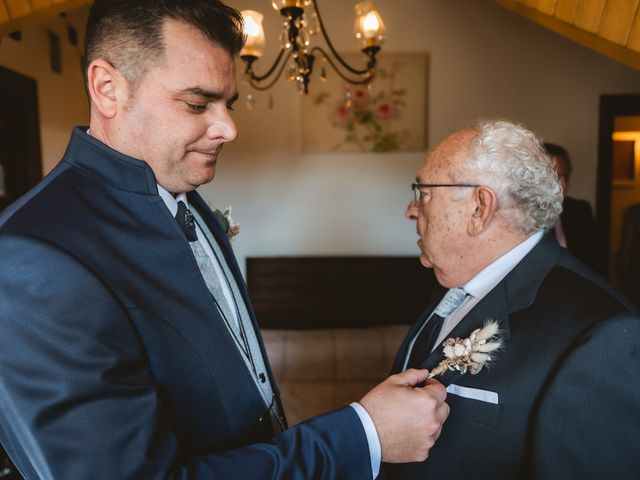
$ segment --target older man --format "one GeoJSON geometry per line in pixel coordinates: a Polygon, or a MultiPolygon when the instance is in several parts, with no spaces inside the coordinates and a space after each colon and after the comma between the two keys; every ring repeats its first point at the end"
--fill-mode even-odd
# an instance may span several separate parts
{"type": "Polygon", "coordinates": [[[446,338],[465,338],[490,319],[499,322],[503,347],[493,359],[493,364],[474,375],[450,371],[440,377],[448,387],[451,412],[438,444],[431,450],[428,461],[400,466],[387,465],[385,478],[421,479],[448,478],[500,479],[543,478],[637,478],[640,470],[640,387],[637,380],[640,369],[640,322],[625,299],[557,243],[554,237],[544,233],[554,225],[562,206],[562,191],[553,166],[534,135],[522,127],[505,121],[484,122],[450,136],[428,155],[413,186],[415,197],[406,215],[417,220],[421,263],[434,270],[445,298],[432,313],[438,297],[410,332],[399,350],[393,369],[397,372],[410,367],[433,368],[443,360],[441,344],[446,338]]]}

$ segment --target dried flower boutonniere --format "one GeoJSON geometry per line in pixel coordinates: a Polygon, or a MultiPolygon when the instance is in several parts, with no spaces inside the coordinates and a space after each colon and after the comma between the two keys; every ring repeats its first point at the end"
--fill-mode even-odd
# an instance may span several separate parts
{"type": "Polygon", "coordinates": [[[217,209],[213,212],[225,231],[225,232],[230,241],[231,240],[240,233],[240,225],[234,222],[233,218],[231,216],[232,207],[228,205],[223,212],[217,209]]]}
{"type": "Polygon", "coordinates": [[[502,340],[499,336],[498,322],[493,321],[485,323],[484,327],[474,330],[469,337],[465,339],[455,338],[448,338],[443,343],[443,352],[445,357],[429,374],[430,378],[442,374],[448,370],[456,370],[464,374],[468,372],[472,374],[476,374],[493,359],[490,353],[499,349],[503,345],[502,340]]]}

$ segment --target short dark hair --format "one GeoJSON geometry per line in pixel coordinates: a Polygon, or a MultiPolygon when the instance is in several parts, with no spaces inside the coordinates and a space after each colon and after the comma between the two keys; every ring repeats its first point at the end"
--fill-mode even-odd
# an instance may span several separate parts
{"type": "Polygon", "coordinates": [[[87,86],[87,70],[90,63],[99,58],[106,60],[120,71],[134,90],[151,65],[164,55],[164,43],[162,27],[166,19],[181,21],[194,27],[201,32],[212,42],[224,49],[233,59],[243,47],[244,39],[242,15],[237,10],[224,4],[218,0],[95,0],[90,11],[85,38],[84,75],[87,86]]]}
{"type": "Polygon", "coordinates": [[[546,142],[542,144],[546,153],[551,157],[555,157],[559,159],[563,164],[567,180],[568,180],[572,172],[572,166],[571,162],[570,157],[567,150],[563,147],[557,144],[546,142]]]}

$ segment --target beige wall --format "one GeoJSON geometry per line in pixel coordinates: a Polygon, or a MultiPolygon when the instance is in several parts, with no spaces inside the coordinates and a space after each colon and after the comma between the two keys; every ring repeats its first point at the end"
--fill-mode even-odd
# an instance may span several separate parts
{"type": "MultiPolygon", "coordinates": [[[[396,52],[415,51],[429,54],[429,146],[433,146],[454,130],[479,117],[504,117],[523,122],[546,140],[566,145],[575,162],[570,194],[594,201],[597,152],[598,105],[600,94],[640,92],[640,73],[596,54],[501,8],[492,2],[475,0],[376,0],[390,36],[384,50],[396,52]]],[[[425,153],[302,155],[299,137],[300,100],[292,86],[282,81],[274,90],[275,109],[266,108],[266,96],[260,96],[261,103],[250,113],[240,100],[235,116],[240,132],[239,140],[225,148],[214,183],[200,189],[214,207],[232,206],[243,231],[233,244],[242,264],[246,256],[279,255],[416,254],[414,226],[401,215],[410,195],[409,186],[425,153]]],[[[83,94],[78,80],[56,83],[57,87],[41,87],[44,162],[49,168],[60,153],[70,125],[84,121],[83,94]],[[74,91],[78,100],[59,101],[74,91]]],[[[358,48],[352,36],[354,2],[342,0],[319,0],[321,10],[332,38],[340,50],[353,51],[358,48]]],[[[274,39],[282,21],[266,0],[230,0],[233,7],[258,9],[264,13],[268,41],[274,39]]],[[[14,67],[7,60],[8,39],[0,44],[0,64],[14,67]]],[[[263,71],[277,48],[271,41],[263,63],[255,67],[263,71]]],[[[40,71],[32,74],[42,81],[55,81],[40,71]]],[[[242,96],[249,90],[240,83],[242,96]]]]}
{"type": "Polygon", "coordinates": [[[66,20],[57,16],[41,26],[22,31],[22,40],[18,42],[8,37],[3,38],[0,44],[0,65],[37,80],[43,170],[45,174],[55,166],[64,152],[69,138],[70,128],[75,125],[88,123],[88,108],[82,85],[80,61],[82,46],[74,47],[67,42],[67,23],[74,24],[81,34],[84,29],[83,18],[77,12],[69,15],[66,20]],[[59,35],[62,55],[62,74],[51,72],[49,60],[48,31],[53,31],[59,35]]]}

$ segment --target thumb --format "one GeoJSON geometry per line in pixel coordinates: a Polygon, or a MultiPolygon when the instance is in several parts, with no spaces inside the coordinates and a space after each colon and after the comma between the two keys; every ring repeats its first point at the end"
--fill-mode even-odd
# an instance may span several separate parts
{"type": "Polygon", "coordinates": [[[428,379],[428,375],[429,371],[425,369],[415,369],[411,368],[390,377],[391,382],[398,385],[404,385],[412,387],[424,382],[428,379]]]}

